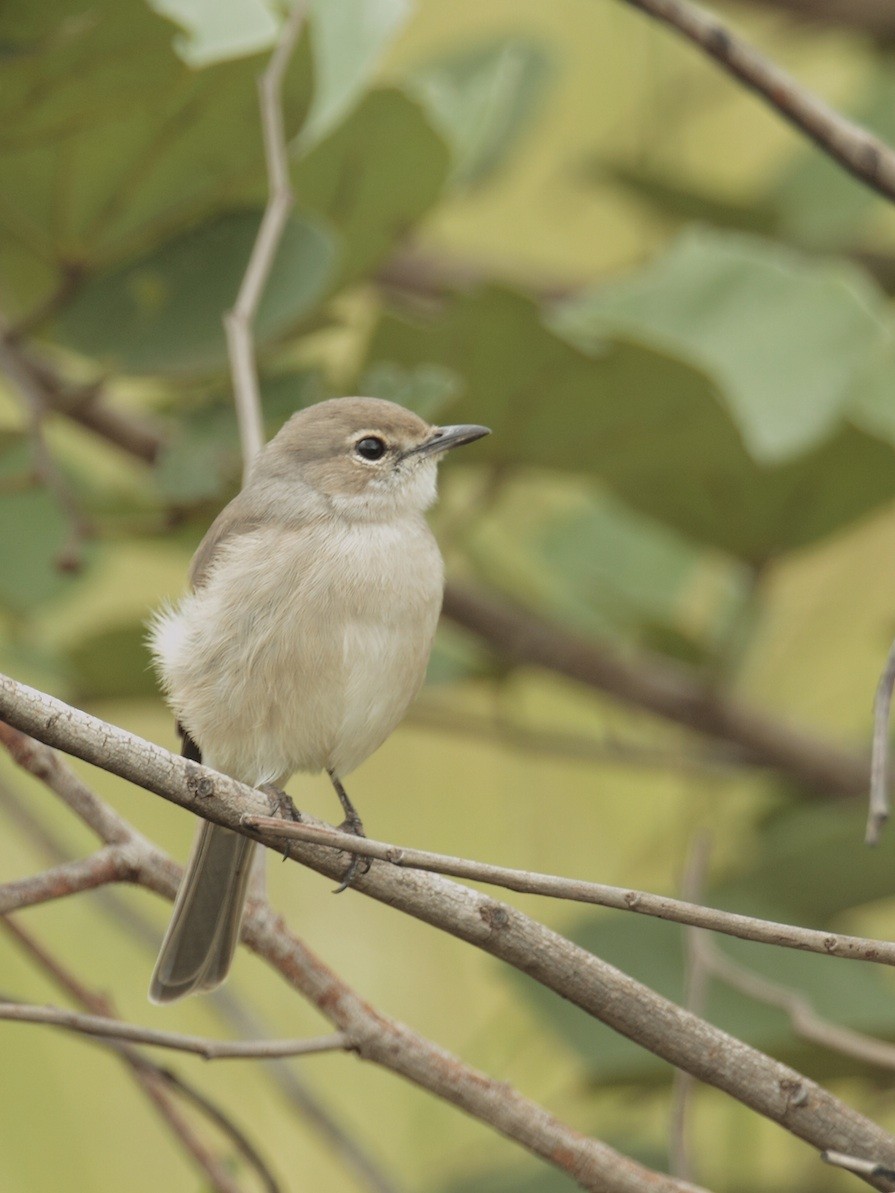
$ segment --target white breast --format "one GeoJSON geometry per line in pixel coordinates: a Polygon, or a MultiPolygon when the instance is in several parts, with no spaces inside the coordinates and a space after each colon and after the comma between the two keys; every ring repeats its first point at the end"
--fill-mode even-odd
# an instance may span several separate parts
{"type": "Polygon", "coordinates": [[[205,585],[155,622],[151,640],[172,707],[212,765],[250,783],[283,782],[296,770],[330,769],[344,777],[380,745],[403,715],[422,682],[440,608],[443,580],[440,553],[422,517],[383,524],[320,524],[297,531],[275,529],[242,535],[225,546],[205,585]]]}

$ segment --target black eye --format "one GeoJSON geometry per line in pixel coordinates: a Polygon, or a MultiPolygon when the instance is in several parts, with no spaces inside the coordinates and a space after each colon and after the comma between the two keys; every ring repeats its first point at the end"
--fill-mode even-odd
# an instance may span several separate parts
{"type": "Polygon", "coordinates": [[[373,436],[361,438],[355,445],[355,452],[360,456],[366,460],[373,461],[379,460],[384,454],[386,450],[385,442],[381,438],[373,436]]]}

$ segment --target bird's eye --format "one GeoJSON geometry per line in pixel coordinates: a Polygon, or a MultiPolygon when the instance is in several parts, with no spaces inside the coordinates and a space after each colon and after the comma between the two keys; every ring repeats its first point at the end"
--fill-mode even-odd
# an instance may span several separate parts
{"type": "Polygon", "coordinates": [[[355,445],[355,452],[365,460],[374,461],[379,460],[384,454],[386,450],[386,444],[381,438],[373,436],[368,436],[359,440],[355,445]]]}

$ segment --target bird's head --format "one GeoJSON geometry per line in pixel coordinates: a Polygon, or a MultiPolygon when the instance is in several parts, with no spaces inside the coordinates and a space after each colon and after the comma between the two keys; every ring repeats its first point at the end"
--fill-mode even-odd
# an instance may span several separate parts
{"type": "Polygon", "coordinates": [[[335,398],[310,406],[292,416],[259,456],[257,472],[282,479],[293,477],[325,499],[330,506],[352,520],[366,521],[429,508],[436,496],[436,467],[444,452],[489,434],[489,428],[475,425],[433,426],[408,409],[386,400],[362,397],[335,398]]]}

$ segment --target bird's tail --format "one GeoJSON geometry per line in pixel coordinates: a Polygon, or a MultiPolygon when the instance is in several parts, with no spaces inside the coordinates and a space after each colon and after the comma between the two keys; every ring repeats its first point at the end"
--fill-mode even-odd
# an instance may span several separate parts
{"type": "Polygon", "coordinates": [[[154,1003],[168,1003],[195,991],[212,989],[222,983],[229,970],[238,939],[255,842],[230,830],[208,822],[202,822],[198,833],[151,980],[149,996],[154,1003]]]}

